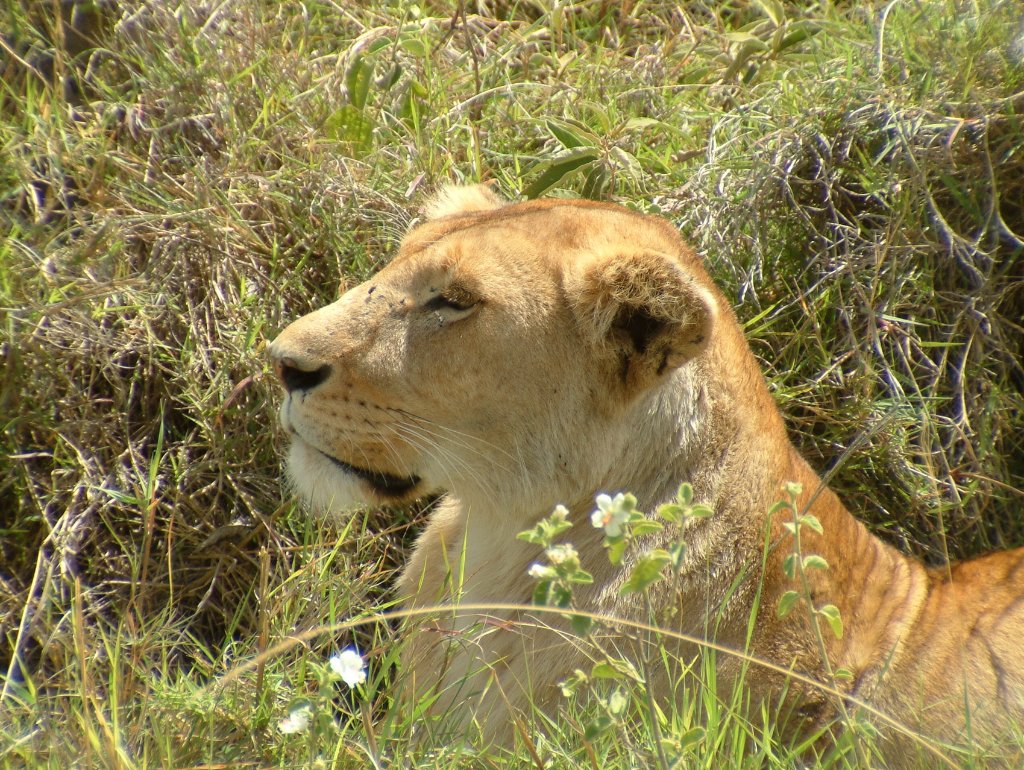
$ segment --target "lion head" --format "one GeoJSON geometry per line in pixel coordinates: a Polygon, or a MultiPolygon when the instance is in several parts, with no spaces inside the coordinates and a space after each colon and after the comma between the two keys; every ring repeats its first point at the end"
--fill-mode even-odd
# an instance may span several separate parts
{"type": "Polygon", "coordinates": [[[407,233],[394,259],[372,279],[350,290],[337,301],[294,322],[274,341],[270,353],[287,394],[279,416],[292,441],[288,466],[295,487],[315,509],[329,513],[361,504],[399,503],[445,490],[466,503],[500,500],[510,512],[529,499],[531,512],[577,496],[586,496],[621,469],[628,415],[655,387],[696,357],[706,345],[720,303],[698,261],[668,224],[613,206],[578,201],[546,200],[507,206],[484,186],[446,189],[427,209],[427,219],[407,233]]]}

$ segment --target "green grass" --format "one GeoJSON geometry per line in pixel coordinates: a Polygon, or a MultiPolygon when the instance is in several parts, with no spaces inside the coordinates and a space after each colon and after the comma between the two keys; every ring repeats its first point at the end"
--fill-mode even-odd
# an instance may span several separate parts
{"type": "Polygon", "coordinates": [[[308,522],[279,485],[282,439],[273,427],[277,396],[264,351],[283,325],[383,264],[429,190],[446,181],[492,179],[510,197],[526,191],[608,198],[671,218],[700,251],[736,306],[799,446],[874,532],[932,563],[1024,543],[1021,491],[1024,486],[1024,34],[1015,2],[823,3],[481,3],[454,14],[448,5],[245,2],[209,5],[124,2],[103,11],[96,48],[73,57],[50,4],[3,7],[0,102],[0,547],[0,767],[385,766],[407,760],[417,767],[634,767],[682,756],[685,767],[793,767],[793,751],[741,718],[743,693],[723,704],[707,691],[681,695],[659,723],[628,683],[605,683],[599,699],[574,705],[517,762],[483,758],[458,745],[428,755],[409,746],[407,719],[389,702],[386,661],[397,653],[394,621],[330,628],[388,607],[388,586],[415,534],[419,511],[368,511],[340,531],[308,522]],[[315,693],[329,652],[353,641],[371,654],[371,679],[361,695],[337,694],[340,729],[286,737],[276,729],[291,703],[315,693]],[[291,636],[323,626],[324,630],[242,672],[236,668],[291,636]],[[607,705],[616,686],[632,696],[611,716],[607,705]],[[23,663],[20,677],[4,677],[15,650],[23,663]],[[584,742],[579,734],[594,721],[605,726],[584,742]],[[83,97],[64,87],[77,74],[83,97]]]}

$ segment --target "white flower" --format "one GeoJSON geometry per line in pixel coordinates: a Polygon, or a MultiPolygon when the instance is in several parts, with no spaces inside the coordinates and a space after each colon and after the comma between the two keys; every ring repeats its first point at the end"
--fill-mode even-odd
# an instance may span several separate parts
{"type": "Polygon", "coordinates": [[[354,648],[348,648],[329,658],[329,664],[332,671],[350,687],[354,687],[359,684],[365,682],[367,674],[365,661],[354,648]]]}
{"type": "Polygon", "coordinates": [[[547,577],[549,572],[549,568],[539,563],[535,563],[530,566],[528,573],[529,576],[536,579],[541,579],[547,577]]]}
{"type": "Polygon", "coordinates": [[[596,528],[603,528],[607,537],[619,537],[622,533],[622,525],[629,520],[629,512],[624,505],[625,497],[623,493],[619,493],[613,498],[606,494],[601,494],[596,497],[598,509],[593,512],[591,516],[592,525],[596,528]]]}
{"type": "Polygon", "coordinates": [[[551,517],[555,522],[562,522],[566,521],[569,514],[568,508],[564,505],[560,504],[555,507],[551,517]]]}
{"type": "Polygon", "coordinates": [[[571,544],[560,544],[549,547],[545,552],[548,559],[553,565],[559,565],[564,564],[573,560],[578,560],[578,554],[571,544]]]}
{"type": "Polygon", "coordinates": [[[304,732],[308,728],[312,712],[310,705],[306,704],[293,709],[286,718],[280,721],[278,725],[279,731],[284,734],[295,734],[304,732]]]}

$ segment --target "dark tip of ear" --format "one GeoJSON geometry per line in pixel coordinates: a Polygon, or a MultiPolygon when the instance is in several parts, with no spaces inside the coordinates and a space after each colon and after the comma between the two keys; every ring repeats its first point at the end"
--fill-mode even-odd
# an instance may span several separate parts
{"type": "Polygon", "coordinates": [[[623,333],[628,336],[635,351],[641,355],[645,353],[651,342],[666,325],[640,308],[626,305],[620,308],[612,323],[612,329],[623,333]]]}

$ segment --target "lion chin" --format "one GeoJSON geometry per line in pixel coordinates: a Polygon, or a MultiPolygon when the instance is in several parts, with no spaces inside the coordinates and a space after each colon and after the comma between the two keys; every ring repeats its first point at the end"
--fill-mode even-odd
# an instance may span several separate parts
{"type": "Polygon", "coordinates": [[[370,505],[395,505],[414,500],[424,495],[420,488],[422,480],[417,476],[401,476],[354,465],[315,448],[296,437],[291,443],[287,461],[287,469],[292,488],[310,511],[328,517],[334,517],[370,505]]]}
{"type": "Polygon", "coordinates": [[[292,484],[311,510],[331,515],[362,505],[393,505],[442,491],[395,587],[410,608],[458,603],[461,609],[409,622],[402,654],[401,697],[426,704],[434,738],[480,730],[479,740],[508,744],[515,724],[535,726],[537,710],[558,719],[561,681],[592,664],[592,648],[558,616],[530,609],[535,582],[527,573],[542,554],[515,536],[563,504],[573,527],[565,534],[594,580],[574,590],[575,606],[626,621],[659,623],[678,637],[650,640],[609,624],[602,629],[604,647],[643,664],[649,693],[664,704],[679,697],[679,684],[699,686],[701,638],[718,644],[714,680],[722,699],[742,685],[751,720],[763,718],[789,740],[833,733],[851,711],[862,707],[880,731],[878,746],[888,766],[914,765],[938,743],[992,754],[986,762],[1021,766],[1008,738],[1024,721],[1024,549],[931,570],[876,538],[856,520],[796,450],[728,301],[669,223],[616,205],[557,199],[508,204],[484,186],[446,189],[426,210],[426,218],[406,234],[394,259],[374,277],[288,326],[272,344],[271,356],[285,392],[281,423],[293,438],[288,464],[292,484]],[[682,538],[688,546],[675,578],[652,584],[643,602],[621,591],[625,571],[609,565],[601,531],[589,524],[596,494],[629,491],[646,512],[674,499],[682,481],[715,515],[644,536],[644,548],[669,549],[682,538]],[[794,574],[794,555],[820,557],[801,575],[794,574]],[[793,537],[797,512],[817,520],[793,537]],[[843,619],[841,633],[818,621],[827,614],[843,619]],[[790,508],[776,506],[786,488],[795,495],[790,508]],[[778,607],[802,596],[781,618],[778,607]]]}

